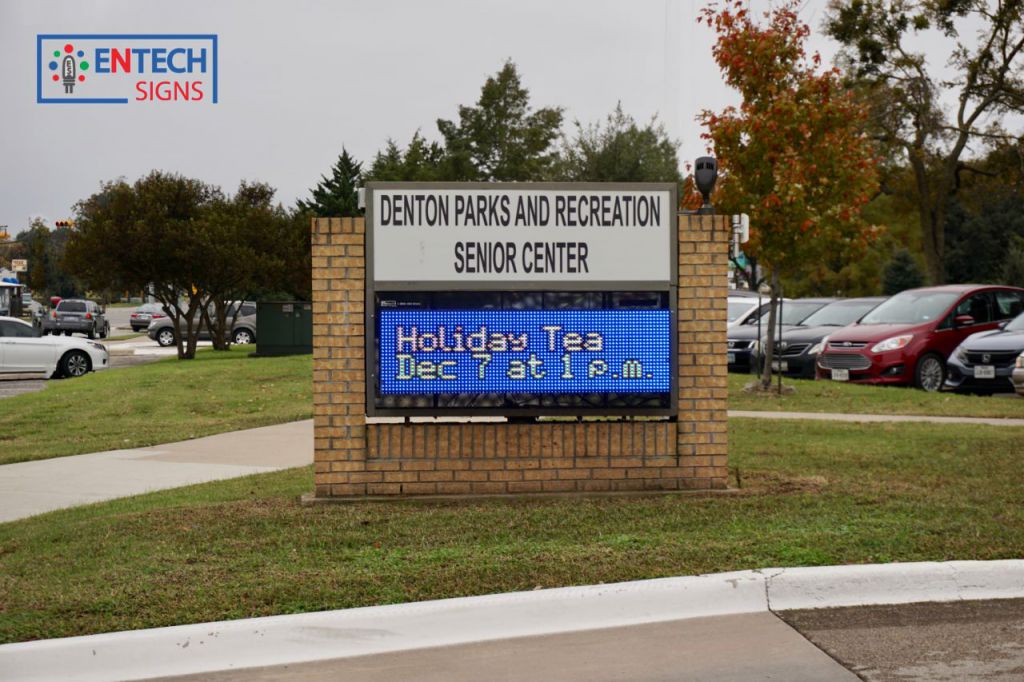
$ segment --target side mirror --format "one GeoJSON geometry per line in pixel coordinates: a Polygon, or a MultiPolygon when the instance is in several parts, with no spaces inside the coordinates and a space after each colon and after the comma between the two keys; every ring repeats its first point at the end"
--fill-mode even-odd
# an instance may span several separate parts
{"type": "Polygon", "coordinates": [[[970,315],[963,314],[955,316],[953,321],[955,327],[961,327],[973,325],[975,322],[974,318],[970,315]]]}

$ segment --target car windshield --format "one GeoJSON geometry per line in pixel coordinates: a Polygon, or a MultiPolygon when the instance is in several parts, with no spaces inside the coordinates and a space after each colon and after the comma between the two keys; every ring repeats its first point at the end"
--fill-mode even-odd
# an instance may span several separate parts
{"type": "Polygon", "coordinates": [[[80,301],[61,301],[58,305],[57,310],[61,312],[86,312],[86,306],[84,302],[80,301]]]}
{"type": "Polygon", "coordinates": [[[827,303],[823,302],[803,301],[796,300],[783,302],[782,306],[781,325],[795,325],[800,324],[803,320],[816,311],[822,308],[827,303]]]}
{"type": "Polygon", "coordinates": [[[757,305],[756,301],[734,301],[730,300],[728,303],[728,308],[727,317],[729,322],[732,322],[736,320],[745,313],[757,305]]]}
{"type": "Polygon", "coordinates": [[[877,305],[879,301],[839,301],[825,306],[802,321],[801,326],[845,326],[854,322],[877,305]]]}
{"type": "Polygon", "coordinates": [[[1024,314],[1020,314],[1006,325],[1005,329],[1011,331],[1024,331],[1024,314]]]}
{"type": "Polygon", "coordinates": [[[906,291],[892,297],[864,316],[860,324],[917,324],[935,320],[942,316],[958,298],[957,293],[926,291],[906,291]]]}
{"type": "Polygon", "coordinates": [[[901,294],[897,294],[881,305],[867,313],[860,322],[861,325],[917,325],[938,319],[956,300],[959,295],[946,292],[924,291],[906,291],[901,294]]]}

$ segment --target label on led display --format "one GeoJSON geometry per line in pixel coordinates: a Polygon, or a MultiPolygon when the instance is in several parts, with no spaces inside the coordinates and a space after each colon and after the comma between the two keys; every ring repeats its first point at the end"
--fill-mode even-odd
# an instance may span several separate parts
{"type": "Polygon", "coordinates": [[[565,394],[609,393],[669,393],[671,384],[671,348],[670,311],[666,310],[411,310],[379,310],[379,381],[381,394],[530,393],[565,394]]]}

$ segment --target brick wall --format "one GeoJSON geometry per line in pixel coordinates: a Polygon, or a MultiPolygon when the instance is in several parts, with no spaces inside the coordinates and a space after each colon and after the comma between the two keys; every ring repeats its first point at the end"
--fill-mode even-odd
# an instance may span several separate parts
{"type": "Polygon", "coordinates": [[[679,216],[679,410],[677,422],[493,423],[459,423],[367,424],[365,416],[364,291],[364,221],[360,218],[319,218],[313,224],[315,498],[379,495],[479,494],[664,490],[725,488],[727,479],[726,282],[729,227],[726,217],[679,216]]]}

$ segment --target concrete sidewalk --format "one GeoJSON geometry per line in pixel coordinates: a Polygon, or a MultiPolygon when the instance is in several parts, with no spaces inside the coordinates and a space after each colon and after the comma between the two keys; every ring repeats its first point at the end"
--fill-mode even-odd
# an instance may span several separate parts
{"type": "Polygon", "coordinates": [[[492,641],[270,667],[159,678],[155,682],[333,682],[344,679],[365,682],[475,682],[479,680],[500,680],[504,682],[532,682],[543,679],[564,682],[651,682],[784,680],[788,682],[857,682],[858,677],[823,652],[772,613],[749,613],[492,641]]]}
{"type": "Polygon", "coordinates": [[[922,423],[1009,426],[1024,427],[1024,419],[1002,418],[952,417],[920,415],[886,415],[864,414],[769,411],[728,410],[729,418],[780,419],[797,420],[830,421],[861,423],[922,423]]]}
{"type": "Polygon", "coordinates": [[[312,419],[278,425],[228,433],[157,446],[55,458],[0,466],[0,522],[10,521],[58,509],[199,483],[307,465],[313,462],[312,419]]]}

